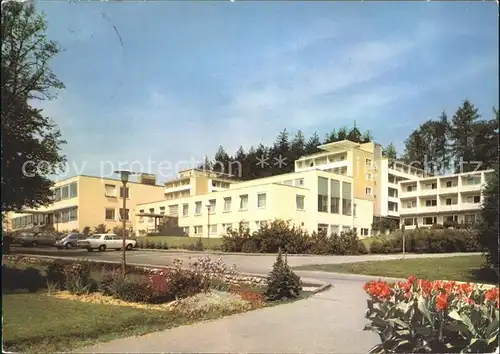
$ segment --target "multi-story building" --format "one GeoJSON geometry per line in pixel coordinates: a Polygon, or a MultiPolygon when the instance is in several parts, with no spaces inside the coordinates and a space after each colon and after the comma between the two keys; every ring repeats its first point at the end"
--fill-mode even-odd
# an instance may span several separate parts
{"type": "Polygon", "coordinates": [[[493,174],[493,170],[480,171],[449,175],[428,177],[415,180],[408,180],[400,182],[399,189],[401,204],[400,215],[402,224],[407,230],[420,226],[428,227],[434,224],[451,225],[455,223],[474,223],[481,208],[482,200],[482,192],[489,174],[493,174]]]}
{"type": "Polygon", "coordinates": [[[274,219],[288,220],[292,223],[309,231],[321,229],[334,232],[355,228],[360,236],[368,236],[371,230],[373,202],[367,199],[354,198],[354,186],[352,177],[314,169],[236,183],[229,183],[228,189],[214,190],[173,200],[162,200],[137,205],[136,211],[139,215],[135,229],[143,234],[155,228],[154,218],[146,215],[164,214],[178,219],[178,225],[190,236],[221,237],[229,228],[237,229],[240,224],[254,232],[261,225],[274,219]]]}
{"type": "Polygon", "coordinates": [[[53,225],[56,230],[77,230],[82,231],[85,226],[92,228],[104,223],[108,229],[112,229],[116,226],[122,226],[122,219],[123,215],[128,221],[126,226],[132,228],[135,223],[135,214],[131,211],[135,210],[136,204],[164,197],[164,187],[157,185],[150,175],[139,176],[139,182],[128,182],[125,191],[120,180],[80,175],[71,178],[56,182],[53,188],[54,192],[54,203],[46,207],[42,207],[35,210],[24,210],[18,213],[9,213],[8,217],[9,221],[8,225],[11,230],[16,230],[30,228],[36,226],[53,225]],[[123,212],[122,201],[124,193],[126,197],[126,210],[123,212]]]}

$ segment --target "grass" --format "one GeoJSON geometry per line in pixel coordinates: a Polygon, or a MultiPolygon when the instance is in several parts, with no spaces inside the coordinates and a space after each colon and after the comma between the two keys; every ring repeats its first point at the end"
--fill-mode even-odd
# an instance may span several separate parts
{"type": "MultiPolygon", "coordinates": [[[[194,245],[201,238],[197,237],[188,237],[166,236],[148,236],[139,238],[138,239],[142,245],[145,241],[154,242],[166,242],[169,248],[173,249],[177,248],[182,249],[189,245],[194,245]]],[[[203,244],[206,249],[220,249],[222,242],[222,238],[210,238],[202,237],[201,239],[203,244]]]]}
{"type": "Polygon", "coordinates": [[[295,267],[296,270],[308,270],[369,275],[390,277],[397,278],[406,278],[412,275],[421,278],[432,280],[451,280],[471,282],[476,282],[495,283],[495,281],[487,278],[482,269],[484,261],[480,255],[468,255],[440,258],[427,258],[407,259],[380,261],[371,261],[340,264],[334,264],[314,265],[295,267]]]}

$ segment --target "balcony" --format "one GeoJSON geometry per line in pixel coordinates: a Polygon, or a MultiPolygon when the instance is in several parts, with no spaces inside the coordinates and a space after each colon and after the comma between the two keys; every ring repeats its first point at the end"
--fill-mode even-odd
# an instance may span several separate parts
{"type": "Polygon", "coordinates": [[[481,190],[481,184],[463,184],[460,189],[461,192],[477,192],[481,190]]]}
{"type": "Polygon", "coordinates": [[[419,213],[436,213],[438,211],[438,207],[436,206],[421,206],[419,209],[419,213]]]}
{"type": "Polygon", "coordinates": [[[406,191],[406,189],[400,191],[400,198],[408,198],[417,197],[419,194],[420,193],[416,190],[414,190],[410,192],[406,191]]]}
{"type": "Polygon", "coordinates": [[[441,186],[439,193],[442,194],[454,194],[458,193],[458,186],[447,187],[445,186],[441,186]]]}
{"type": "Polygon", "coordinates": [[[468,210],[480,210],[482,205],[481,203],[461,203],[460,205],[460,209],[461,211],[468,210]]]}
{"type": "Polygon", "coordinates": [[[343,167],[347,167],[349,163],[346,159],[341,161],[331,162],[329,163],[318,165],[302,167],[298,167],[296,168],[296,172],[303,171],[307,171],[317,169],[323,170],[337,168],[343,167]]]}
{"type": "Polygon", "coordinates": [[[397,217],[399,216],[399,212],[395,210],[388,210],[388,216],[392,216],[397,217]]]}
{"type": "Polygon", "coordinates": [[[437,188],[435,189],[421,189],[419,195],[422,196],[430,196],[437,195],[437,188]]]}
{"type": "Polygon", "coordinates": [[[164,192],[166,193],[177,192],[186,190],[190,190],[191,189],[191,185],[189,184],[185,185],[181,185],[173,187],[165,187],[164,192]]]}
{"type": "Polygon", "coordinates": [[[459,204],[447,205],[440,204],[439,211],[459,211],[460,209],[460,208],[459,204]]]}
{"type": "Polygon", "coordinates": [[[406,215],[413,214],[417,214],[418,210],[417,207],[413,207],[409,208],[407,207],[403,207],[401,208],[400,209],[400,215],[406,215]]]}

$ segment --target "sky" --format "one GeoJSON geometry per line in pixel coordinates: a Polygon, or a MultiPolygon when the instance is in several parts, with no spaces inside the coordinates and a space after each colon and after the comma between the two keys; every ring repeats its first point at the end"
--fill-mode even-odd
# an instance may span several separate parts
{"type": "Polygon", "coordinates": [[[418,125],[445,112],[451,116],[464,99],[470,99],[485,118],[493,118],[492,107],[498,107],[499,88],[498,65],[498,5],[493,2],[247,2],[237,1],[141,2],[42,2],[36,6],[47,15],[49,38],[58,42],[63,50],[50,64],[53,71],[66,86],[56,100],[42,103],[43,111],[57,123],[67,143],[62,147],[69,166],[57,179],[80,174],[109,176],[114,169],[123,168],[158,174],[159,182],[173,177],[179,169],[192,167],[207,154],[211,159],[220,144],[231,155],[241,145],[245,148],[262,143],[270,145],[285,127],[292,136],[300,128],[307,137],[317,131],[321,139],[334,128],[357,125],[361,131],[370,130],[376,142],[385,145],[394,143],[399,153],[403,152],[404,141],[418,125]]]}

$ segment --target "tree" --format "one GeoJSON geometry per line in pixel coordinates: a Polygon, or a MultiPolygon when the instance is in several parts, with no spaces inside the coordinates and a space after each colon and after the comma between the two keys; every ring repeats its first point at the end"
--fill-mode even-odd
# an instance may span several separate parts
{"type": "Polygon", "coordinates": [[[97,234],[107,233],[109,230],[106,226],[105,224],[98,224],[94,229],[94,233],[97,234]]]}
{"type": "Polygon", "coordinates": [[[403,157],[403,161],[407,164],[409,164],[417,168],[424,169],[426,161],[426,143],[423,138],[420,131],[417,129],[411,133],[405,142],[405,151],[403,157]]]}
{"type": "Polygon", "coordinates": [[[488,169],[493,168],[498,164],[499,146],[498,142],[499,130],[498,132],[499,124],[499,113],[497,109],[493,108],[494,116],[492,120],[482,120],[473,125],[474,147],[474,159],[480,164],[479,169],[488,169]]]}
{"type": "Polygon", "coordinates": [[[346,140],[348,136],[347,128],[345,127],[343,127],[339,129],[337,136],[337,141],[339,141],[346,140]]]}
{"type": "Polygon", "coordinates": [[[221,145],[220,144],[217,151],[215,154],[214,159],[213,170],[217,172],[226,173],[228,173],[229,165],[229,156],[221,145]]]}
{"type": "Polygon", "coordinates": [[[361,133],[357,127],[356,122],[357,121],[354,121],[354,125],[352,129],[349,132],[347,136],[347,140],[358,143],[362,142],[362,138],[361,133]]]}
{"type": "Polygon", "coordinates": [[[481,221],[479,224],[479,243],[484,247],[484,256],[488,264],[499,273],[499,242],[498,238],[499,226],[499,168],[497,163],[495,170],[488,178],[486,186],[483,193],[484,199],[481,211],[481,221]]]}
{"type": "Polygon", "coordinates": [[[455,113],[452,119],[450,130],[451,149],[454,159],[454,164],[455,172],[467,172],[475,169],[474,138],[474,125],[476,124],[480,117],[478,110],[470,101],[465,100],[455,113]]]}
{"type": "Polygon", "coordinates": [[[337,133],[335,129],[333,129],[330,133],[326,134],[324,142],[324,144],[335,142],[337,141],[337,133]]]}
{"type": "Polygon", "coordinates": [[[361,142],[365,143],[373,141],[373,137],[370,130],[366,130],[363,134],[361,138],[362,141],[361,142]]]}
{"type": "Polygon", "coordinates": [[[305,138],[301,130],[298,130],[296,134],[291,143],[290,150],[291,148],[291,154],[294,160],[298,159],[299,158],[304,155],[305,155],[305,147],[306,141],[305,143],[305,138]]]}
{"type": "Polygon", "coordinates": [[[267,288],[265,292],[265,295],[268,300],[274,301],[284,299],[290,299],[297,298],[300,294],[302,287],[300,279],[287,264],[286,255],[284,260],[283,257],[282,252],[279,248],[279,253],[269,276],[267,288]]]}
{"type": "Polygon", "coordinates": [[[318,135],[316,131],[309,139],[306,144],[305,149],[306,154],[312,154],[318,152],[319,152],[318,146],[322,145],[321,144],[321,143],[318,135]]]}
{"type": "Polygon", "coordinates": [[[391,143],[384,148],[383,147],[382,155],[390,160],[397,160],[397,154],[396,149],[393,143],[391,141],[391,143]]]}
{"type": "Polygon", "coordinates": [[[49,63],[59,52],[57,44],[47,38],[45,33],[47,26],[44,16],[36,13],[34,5],[17,2],[2,3],[1,26],[2,58],[1,62],[2,72],[1,78],[2,86],[1,104],[2,137],[1,141],[2,157],[2,211],[13,211],[25,208],[37,208],[51,203],[53,181],[47,177],[62,168],[66,158],[61,153],[61,145],[65,143],[61,138],[61,133],[52,119],[44,115],[43,109],[32,107],[34,101],[54,100],[56,91],[64,88],[63,84],[50,69],[49,63]]]}

